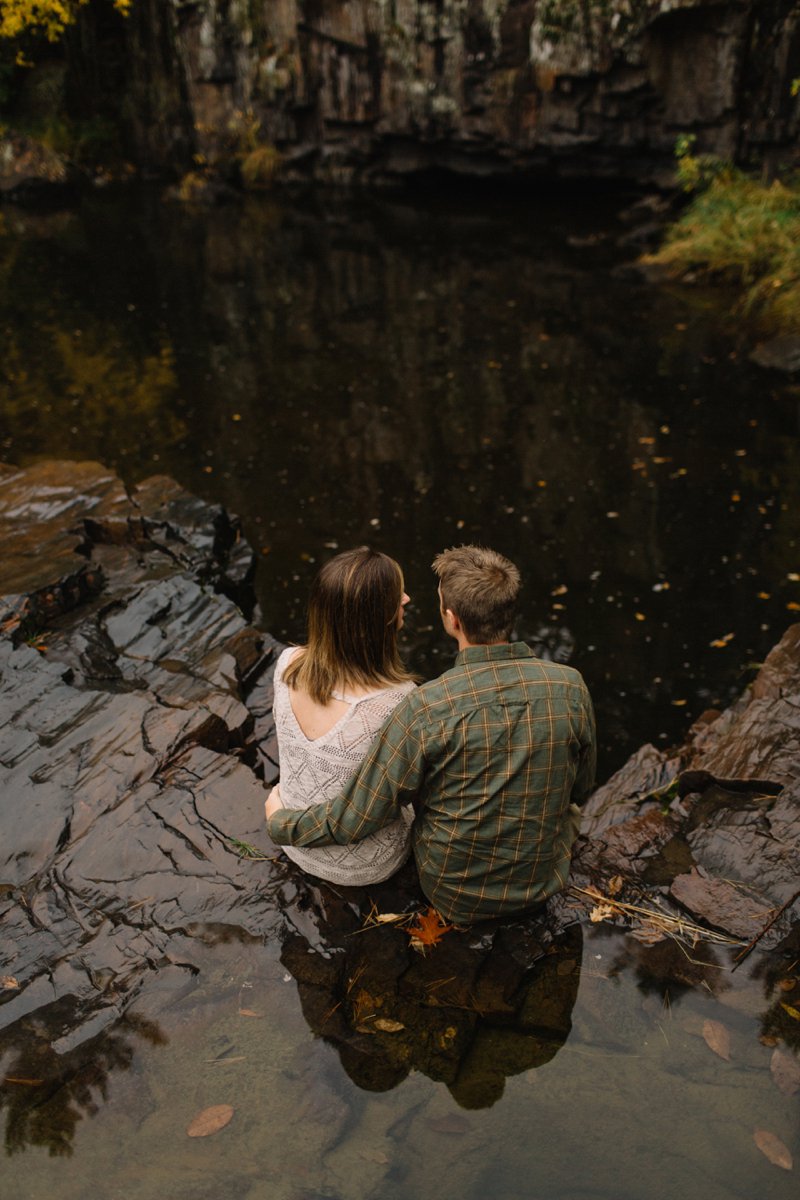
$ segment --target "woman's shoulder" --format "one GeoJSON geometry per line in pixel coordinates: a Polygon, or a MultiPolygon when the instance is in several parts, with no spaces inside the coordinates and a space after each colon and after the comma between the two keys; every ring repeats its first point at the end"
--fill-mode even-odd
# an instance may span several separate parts
{"type": "Polygon", "coordinates": [[[286,669],[291,662],[303,648],[299,646],[288,646],[280,654],[276,662],[274,676],[275,682],[282,682],[284,673],[286,669]]]}
{"type": "Polygon", "coordinates": [[[382,709],[387,712],[393,709],[404,700],[407,696],[416,691],[416,685],[412,680],[389,684],[366,695],[357,702],[361,704],[365,704],[373,708],[382,709]]]}

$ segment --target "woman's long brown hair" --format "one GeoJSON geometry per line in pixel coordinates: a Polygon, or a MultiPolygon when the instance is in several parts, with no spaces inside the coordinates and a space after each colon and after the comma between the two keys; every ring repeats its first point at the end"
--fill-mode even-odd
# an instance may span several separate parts
{"type": "Polygon", "coordinates": [[[304,689],[318,704],[327,704],[334,689],[351,686],[376,687],[406,682],[414,678],[404,669],[397,647],[397,616],[403,592],[403,574],[397,562],[383,553],[364,547],[340,553],[323,566],[313,582],[309,596],[307,645],[293,659],[284,673],[284,681],[291,687],[304,689]]]}

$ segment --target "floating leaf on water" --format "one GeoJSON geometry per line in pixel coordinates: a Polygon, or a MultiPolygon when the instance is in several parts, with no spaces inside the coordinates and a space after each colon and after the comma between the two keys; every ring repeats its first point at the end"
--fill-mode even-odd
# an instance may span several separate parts
{"type": "Polygon", "coordinates": [[[779,1090],[786,1096],[791,1096],[800,1090],[800,1062],[792,1055],[779,1048],[773,1052],[770,1063],[770,1068],[773,1079],[779,1090]]]}
{"type": "Polygon", "coordinates": [[[786,604],[787,610],[792,611],[800,611],[800,603],[792,601],[786,604]]]}
{"type": "Polygon", "coordinates": [[[568,587],[562,583],[551,591],[551,596],[556,596],[566,594],[568,591],[568,587]]]}
{"type": "Polygon", "coordinates": [[[713,1052],[726,1061],[730,1061],[730,1034],[726,1026],[717,1020],[706,1019],[703,1025],[702,1035],[706,1043],[713,1052]]]}
{"type": "Polygon", "coordinates": [[[678,699],[673,701],[672,700],[672,705],[677,707],[684,706],[688,703],[686,699],[678,699]]]}
{"type": "Polygon", "coordinates": [[[782,1002],[780,1006],[792,1019],[800,1021],[800,1011],[796,1008],[782,1002]]]}
{"type": "Polygon", "coordinates": [[[756,1129],[753,1136],[757,1146],[770,1162],[786,1170],[793,1170],[793,1161],[791,1153],[782,1141],[774,1134],[766,1130],[756,1129]]]}
{"type": "Polygon", "coordinates": [[[406,1028],[401,1022],[387,1018],[377,1018],[374,1022],[374,1028],[383,1032],[391,1033],[398,1032],[406,1028]]]}
{"type": "Polygon", "coordinates": [[[187,1128],[186,1132],[188,1136],[193,1138],[210,1136],[228,1125],[234,1114],[234,1110],[232,1106],[225,1104],[209,1106],[196,1115],[187,1128]]]}

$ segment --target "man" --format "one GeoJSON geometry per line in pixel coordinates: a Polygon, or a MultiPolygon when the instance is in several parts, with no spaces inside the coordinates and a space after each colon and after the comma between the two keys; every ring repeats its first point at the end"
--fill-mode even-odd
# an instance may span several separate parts
{"type": "Polygon", "coordinates": [[[269,833],[276,843],[309,847],[358,841],[399,817],[402,804],[414,804],[413,849],[423,891],[438,911],[456,924],[523,911],[564,887],[577,828],[577,808],[594,784],[595,734],[592,702],[582,677],[572,668],[539,660],[524,642],[509,643],[520,584],[519,570],[504,556],[483,547],[463,546],[445,551],[434,560],[444,629],[459,644],[455,667],[417,689],[398,705],[378,735],[359,770],[335,799],[300,811],[281,809],[279,796],[273,793],[266,805],[269,833]]]}

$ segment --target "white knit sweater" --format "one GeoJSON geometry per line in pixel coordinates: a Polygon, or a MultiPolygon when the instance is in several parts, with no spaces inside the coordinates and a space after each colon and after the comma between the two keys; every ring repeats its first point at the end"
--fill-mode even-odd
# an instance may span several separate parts
{"type": "MultiPolygon", "coordinates": [[[[281,654],[276,665],[274,680],[274,716],[278,740],[281,803],[287,809],[302,809],[334,797],[358,768],[383,723],[397,705],[415,687],[411,682],[386,688],[361,696],[348,696],[334,692],[334,698],[348,703],[348,710],[330,730],[313,741],[305,736],[292,710],[289,689],[283,679],[283,673],[297,649],[289,648],[281,654]]],[[[379,882],[387,878],[402,865],[409,853],[412,813],[404,809],[404,817],[361,841],[349,845],[304,849],[287,846],[283,848],[288,857],[308,873],[328,881],[350,886],[379,882]]]]}

